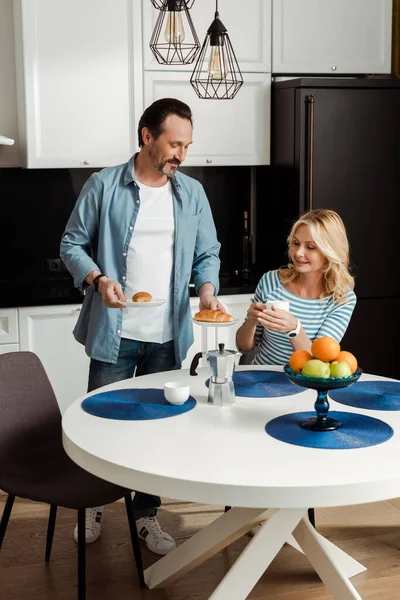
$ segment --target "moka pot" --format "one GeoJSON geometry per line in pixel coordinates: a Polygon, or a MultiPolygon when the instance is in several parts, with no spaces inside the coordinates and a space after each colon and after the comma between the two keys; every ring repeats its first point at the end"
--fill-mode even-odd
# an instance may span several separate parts
{"type": "Polygon", "coordinates": [[[233,378],[233,373],[241,355],[240,353],[232,350],[225,350],[223,343],[219,343],[219,349],[207,352],[207,360],[210,364],[211,372],[209,387],[208,402],[217,406],[221,406],[232,405],[235,401],[235,392],[233,378]]]}

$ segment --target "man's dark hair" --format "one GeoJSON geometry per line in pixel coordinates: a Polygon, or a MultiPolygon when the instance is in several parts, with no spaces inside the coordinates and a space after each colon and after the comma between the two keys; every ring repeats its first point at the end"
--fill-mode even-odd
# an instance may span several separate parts
{"type": "Polygon", "coordinates": [[[163,133],[165,120],[169,115],[174,114],[181,118],[189,120],[192,125],[192,112],[188,105],[177,99],[165,98],[156,101],[145,110],[139,122],[138,129],[138,139],[139,147],[143,147],[144,143],[142,137],[142,130],[144,127],[148,128],[152,136],[155,140],[163,133]]]}

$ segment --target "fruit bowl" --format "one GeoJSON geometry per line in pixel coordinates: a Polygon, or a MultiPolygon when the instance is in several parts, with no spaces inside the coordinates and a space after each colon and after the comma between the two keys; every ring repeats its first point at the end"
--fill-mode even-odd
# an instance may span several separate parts
{"type": "Polygon", "coordinates": [[[316,431],[330,431],[335,430],[341,427],[341,422],[327,416],[329,410],[328,391],[332,389],[337,389],[347,387],[358,381],[362,373],[362,369],[358,368],[350,377],[334,378],[333,377],[325,378],[312,377],[294,373],[290,366],[286,364],[284,371],[289,380],[293,383],[302,387],[313,389],[317,391],[317,399],[315,403],[316,417],[313,417],[301,423],[301,426],[306,429],[316,431]]]}

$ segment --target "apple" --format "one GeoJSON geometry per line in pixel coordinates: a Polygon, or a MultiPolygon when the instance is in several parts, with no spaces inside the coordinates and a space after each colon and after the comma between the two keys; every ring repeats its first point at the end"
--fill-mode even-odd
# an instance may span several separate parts
{"type": "Polygon", "coordinates": [[[331,377],[336,378],[340,378],[347,377],[351,376],[352,372],[350,367],[348,363],[345,361],[333,361],[330,366],[330,373],[331,377]]]}
{"type": "Polygon", "coordinates": [[[313,377],[326,378],[330,377],[330,369],[329,364],[317,359],[312,359],[307,361],[302,370],[302,375],[313,377]]]}

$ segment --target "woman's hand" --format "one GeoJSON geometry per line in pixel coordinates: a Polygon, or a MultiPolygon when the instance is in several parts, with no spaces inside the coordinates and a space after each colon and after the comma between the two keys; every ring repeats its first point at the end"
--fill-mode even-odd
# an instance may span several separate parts
{"type": "Polygon", "coordinates": [[[257,325],[259,323],[259,319],[261,315],[262,315],[266,308],[266,305],[262,303],[257,302],[251,304],[247,312],[247,316],[248,316],[247,322],[249,322],[253,325],[257,325]]]}
{"type": "Polygon", "coordinates": [[[297,324],[297,319],[290,313],[284,310],[278,309],[274,307],[270,309],[265,309],[258,313],[258,323],[264,326],[266,329],[277,332],[288,332],[296,328],[297,324]]]}
{"type": "Polygon", "coordinates": [[[247,312],[247,320],[238,328],[236,336],[237,347],[243,352],[248,352],[254,349],[255,337],[256,328],[259,323],[259,316],[262,315],[262,311],[266,308],[266,305],[262,303],[252,303],[247,312]]]}

